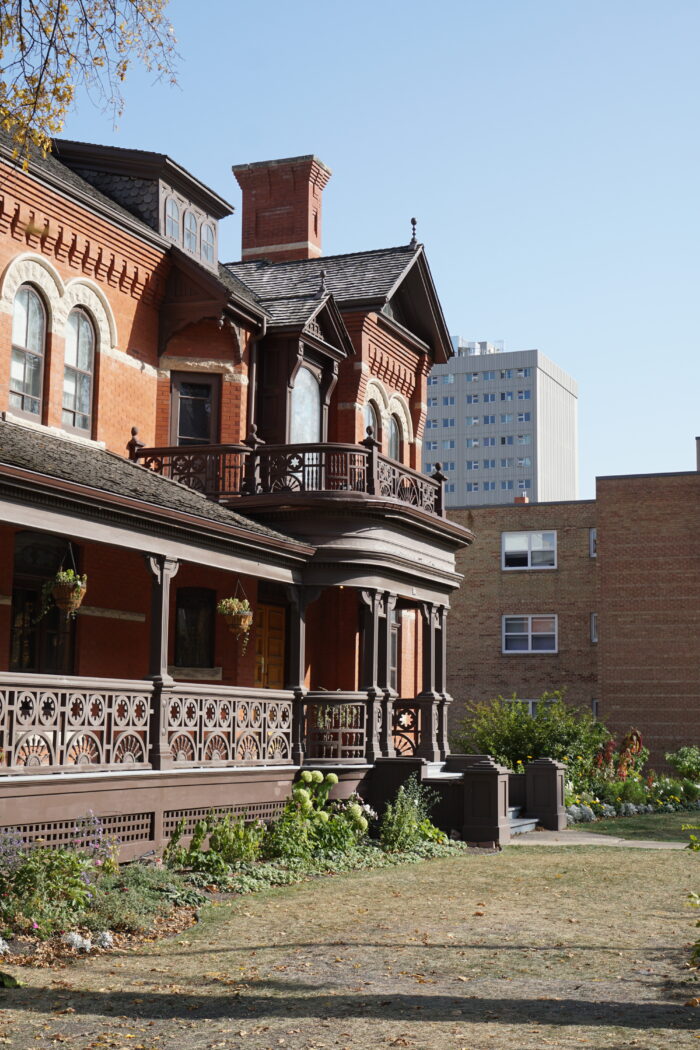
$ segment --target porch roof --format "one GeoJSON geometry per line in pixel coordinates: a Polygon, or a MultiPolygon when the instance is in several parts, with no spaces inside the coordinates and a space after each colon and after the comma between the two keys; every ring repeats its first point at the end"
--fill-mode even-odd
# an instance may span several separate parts
{"type": "Polygon", "coordinates": [[[24,481],[38,494],[38,485],[42,482],[59,496],[63,493],[93,504],[105,502],[132,511],[140,509],[168,524],[187,525],[196,532],[215,531],[219,536],[228,535],[255,547],[261,554],[264,549],[305,561],[315,549],[293,538],[232,511],[188,487],[100,447],[36,427],[0,420],[0,476],[21,483],[25,471],[24,481]]]}

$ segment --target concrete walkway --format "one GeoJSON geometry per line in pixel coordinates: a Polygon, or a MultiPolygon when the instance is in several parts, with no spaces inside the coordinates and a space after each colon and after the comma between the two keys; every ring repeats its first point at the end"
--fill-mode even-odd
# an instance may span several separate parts
{"type": "Polygon", "coordinates": [[[639,849],[666,850],[683,850],[687,846],[682,842],[666,842],[650,840],[629,840],[618,837],[570,829],[557,832],[545,830],[528,832],[514,836],[511,840],[510,845],[532,845],[553,846],[572,845],[595,846],[609,846],[639,849]]]}

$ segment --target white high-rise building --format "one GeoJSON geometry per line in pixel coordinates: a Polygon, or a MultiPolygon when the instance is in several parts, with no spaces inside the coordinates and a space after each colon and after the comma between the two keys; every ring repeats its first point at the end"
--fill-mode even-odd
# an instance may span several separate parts
{"type": "Polygon", "coordinates": [[[514,497],[527,496],[531,502],[574,500],[578,498],[577,382],[537,349],[505,353],[500,343],[470,342],[453,336],[454,356],[446,364],[434,366],[428,379],[428,409],[423,444],[423,467],[430,474],[438,462],[447,476],[446,503],[448,507],[513,503],[514,497]]]}

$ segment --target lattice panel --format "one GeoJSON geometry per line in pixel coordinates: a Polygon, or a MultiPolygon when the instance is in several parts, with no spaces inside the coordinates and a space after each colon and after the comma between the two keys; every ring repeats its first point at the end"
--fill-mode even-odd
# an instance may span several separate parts
{"type": "Polygon", "coordinates": [[[174,761],[179,765],[268,765],[290,763],[291,756],[292,699],[239,699],[196,693],[188,688],[170,698],[167,714],[167,739],[174,761]]]}
{"type": "MultiPolygon", "coordinates": [[[[154,814],[148,812],[99,817],[106,836],[117,838],[122,843],[138,841],[150,841],[153,837],[154,814]]],[[[41,840],[50,846],[61,846],[75,840],[80,821],[76,819],[69,820],[27,824],[9,825],[0,827],[0,833],[11,830],[20,832],[25,842],[29,843],[41,840]]]]}
{"type": "Polygon", "coordinates": [[[227,814],[244,815],[252,820],[259,819],[269,822],[281,813],[285,804],[284,800],[245,804],[238,804],[230,806],[173,810],[164,812],[163,825],[163,836],[170,838],[180,820],[184,817],[186,821],[184,835],[188,836],[193,834],[196,823],[212,812],[219,816],[227,814]]]}
{"type": "Polygon", "coordinates": [[[104,690],[50,689],[25,687],[0,687],[0,751],[3,757],[0,761],[14,771],[35,773],[69,769],[74,772],[117,767],[148,768],[150,692],[127,692],[104,690]]]}

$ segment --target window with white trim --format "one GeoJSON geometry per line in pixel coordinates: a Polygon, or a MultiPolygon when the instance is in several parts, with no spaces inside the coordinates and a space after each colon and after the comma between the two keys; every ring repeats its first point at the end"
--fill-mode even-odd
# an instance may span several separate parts
{"type": "Polygon", "coordinates": [[[438,448],[438,441],[434,440],[426,441],[425,449],[429,451],[436,451],[438,448]]]}
{"type": "Polygon", "coordinates": [[[79,307],[70,312],[66,328],[62,406],[62,423],[64,427],[90,433],[92,418],[95,337],[93,324],[86,312],[79,307]]]}
{"type": "Polygon", "coordinates": [[[427,398],[427,407],[438,407],[438,396],[432,396],[427,398]]]}
{"type": "Polygon", "coordinates": [[[450,418],[444,417],[442,420],[443,427],[449,428],[455,426],[455,418],[450,418]]]}
{"type": "Polygon", "coordinates": [[[513,422],[513,413],[505,413],[500,415],[500,420],[501,424],[507,424],[513,422]]]}
{"type": "Polygon", "coordinates": [[[478,448],[480,445],[480,440],[477,436],[477,438],[466,438],[466,448],[478,448]]]}
{"type": "Polygon", "coordinates": [[[444,374],[442,378],[444,384],[454,384],[455,380],[454,374],[444,374]]]}
{"type": "Polygon", "coordinates": [[[517,422],[521,423],[524,422],[531,422],[531,412],[517,412],[517,422]]]}
{"type": "Polygon", "coordinates": [[[477,394],[470,394],[466,395],[466,404],[478,404],[480,400],[480,396],[477,392],[477,394]]]}
{"type": "Polygon", "coordinates": [[[215,253],[215,238],[214,229],[210,224],[206,223],[202,225],[201,236],[201,253],[204,260],[210,263],[214,263],[215,253]]]}
{"type": "Polygon", "coordinates": [[[483,438],[483,443],[484,447],[495,447],[496,443],[496,438],[493,436],[483,438]]]}
{"type": "Polygon", "coordinates": [[[502,549],[502,566],[503,570],[555,569],[557,565],[557,531],[524,531],[522,532],[505,532],[501,533],[502,549]]]}
{"type": "Polygon", "coordinates": [[[456,443],[454,439],[448,439],[442,441],[442,446],[443,450],[452,450],[456,448],[456,443]]]}
{"type": "Polygon", "coordinates": [[[443,406],[451,406],[455,404],[455,396],[443,396],[442,401],[443,406]]]}
{"type": "Polygon", "coordinates": [[[509,402],[513,400],[513,391],[502,391],[500,394],[500,400],[505,402],[505,400],[509,402]]]}
{"type": "Polygon", "coordinates": [[[165,232],[166,236],[176,241],[180,242],[180,210],[177,201],[172,197],[167,199],[165,215],[165,232]]]}
{"type": "Polygon", "coordinates": [[[492,459],[483,459],[483,465],[484,469],[495,469],[496,463],[496,459],[490,458],[492,459]]]}
{"type": "Polygon", "coordinates": [[[195,215],[191,210],[185,211],[184,222],[184,248],[194,254],[197,252],[197,219],[195,215]]]}
{"type": "Polygon", "coordinates": [[[496,487],[496,483],[493,479],[492,481],[484,481],[483,486],[484,491],[495,491],[496,487]]]}
{"type": "Polygon", "coordinates": [[[484,371],[482,375],[484,381],[494,381],[496,378],[496,372],[491,370],[489,371],[484,371]]]}
{"type": "Polygon", "coordinates": [[[479,460],[466,460],[465,466],[467,470],[479,470],[479,460]]]}
{"type": "Polygon", "coordinates": [[[44,364],[46,345],[46,313],[42,299],[32,286],[25,284],[19,288],[14,300],[13,309],[9,402],[10,408],[32,417],[41,417],[44,364]]]}
{"type": "Polygon", "coordinates": [[[505,615],[502,619],[502,653],[557,653],[557,614],[529,614],[527,615],[505,615]]]}
{"type": "Polygon", "coordinates": [[[496,415],[484,415],[483,420],[484,424],[488,425],[495,424],[496,420],[496,415]]]}
{"type": "Polygon", "coordinates": [[[518,489],[523,490],[529,490],[532,484],[531,479],[519,479],[517,483],[518,489]]]}
{"type": "Polygon", "coordinates": [[[531,393],[530,389],[520,389],[517,394],[518,400],[529,400],[531,396],[531,393]]]}
{"type": "Polygon", "coordinates": [[[505,491],[509,491],[513,490],[514,486],[513,480],[502,480],[500,483],[501,490],[505,491]]]}
{"type": "Polygon", "coordinates": [[[479,492],[479,482],[466,482],[466,490],[468,493],[475,492],[479,492]]]}
{"type": "Polygon", "coordinates": [[[468,417],[467,416],[465,421],[467,425],[478,425],[480,420],[478,416],[472,416],[468,417]]]}
{"type": "Polygon", "coordinates": [[[519,434],[516,438],[516,443],[520,445],[527,445],[531,444],[531,434],[519,434]]]}
{"type": "Polygon", "coordinates": [[[433,375],[428,377],[427,381],[427,385],[438,385],[440,376],[433,375]]]}
{"type": "Polygon", "coordinates": [[[514,463],[514,457],[509,457],[507,458],[500,458],[500,464],[501,468],[509,469],[513,467],[514,463]]]}
{"type": "Polygon", "coordinates": [[[426,430],[429,429],[435,429],[439,427],[439,423],[437,419],[427,419],[425,426],[426,430]]]}

